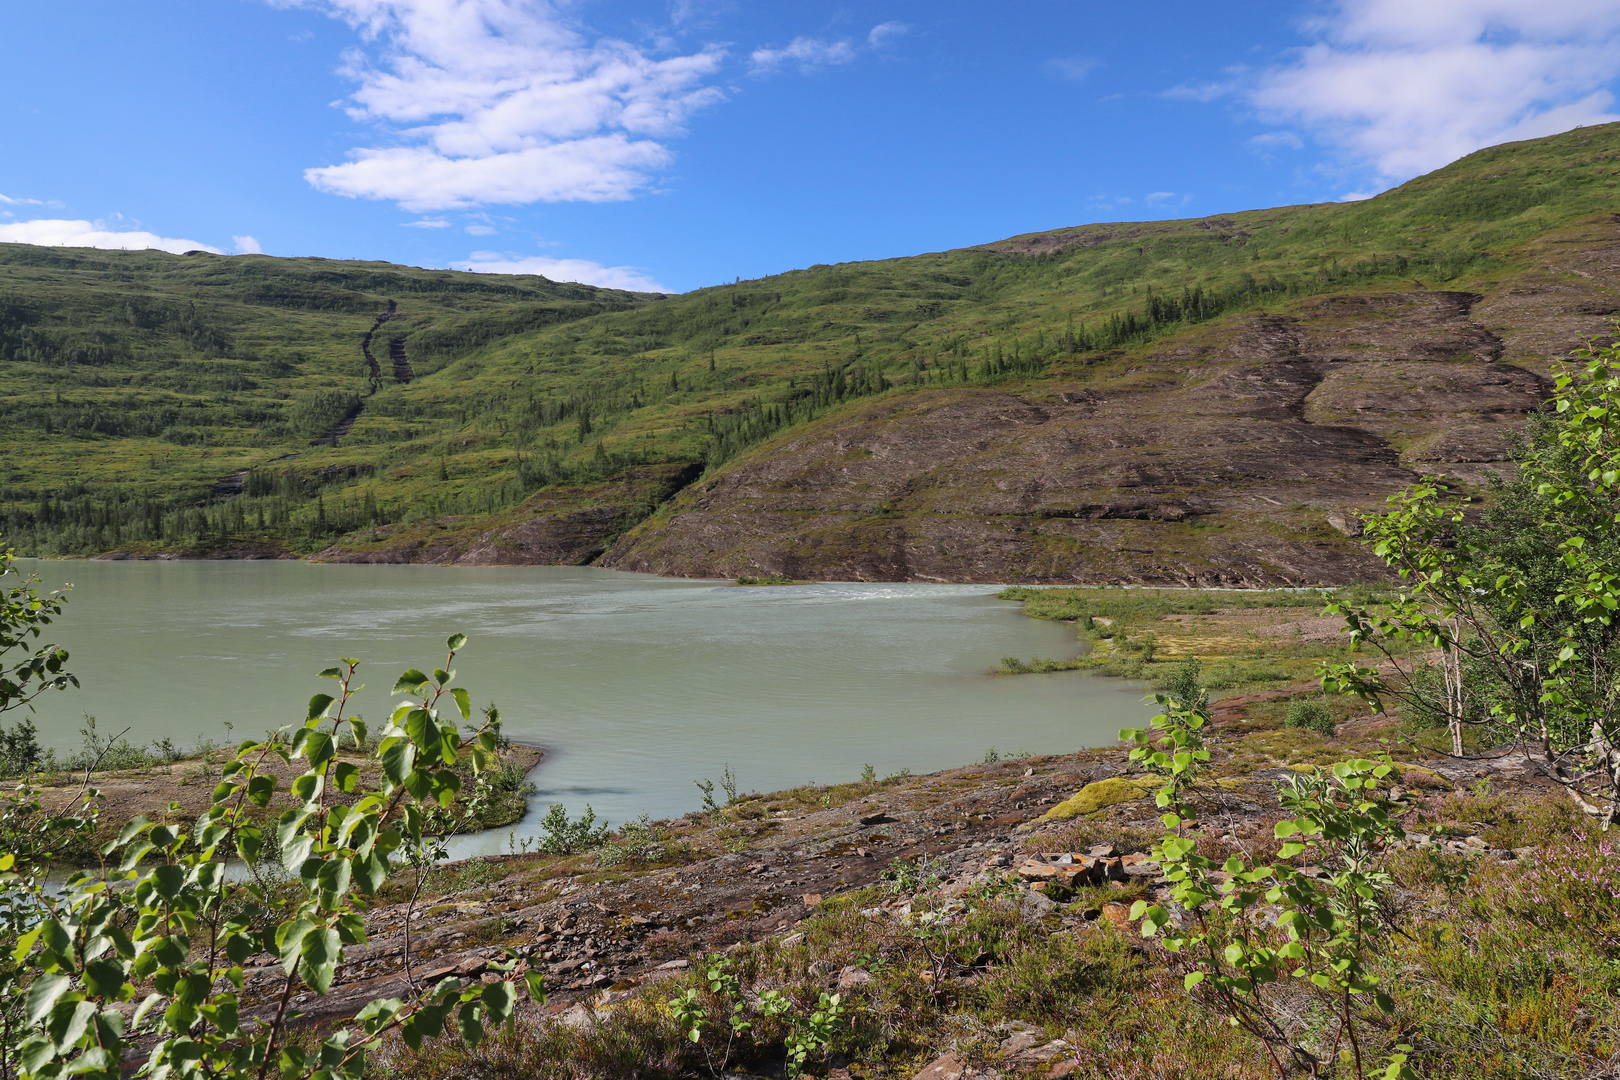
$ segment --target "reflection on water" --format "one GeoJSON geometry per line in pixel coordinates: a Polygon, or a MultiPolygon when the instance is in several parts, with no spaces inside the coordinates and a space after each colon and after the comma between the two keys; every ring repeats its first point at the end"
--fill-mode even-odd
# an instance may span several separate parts
{"type": "Polygon", "coordinates": [[[313,675],[340,656],[359,657],[369,689],[357,698],[360,712],[380,721],[389,709],[387,689],[402,668],[442,664],[443,641],[456,630],[472,639],[455,666],[477,702],[498,701],[510,736],[547,747],[548,757],[534,773],[539,803],[564,802],[576,813],[587,803],[616,822],[642,812],[673,817],[698,805],[694,779],[717,778],[729,762],[746,790],[855,779],[868,762],[882,775],[906,768],[918,773],[979,759],[988,747],[1049,753],[1102,743],[1147,714],[1140,686],[1069,673],[995,679],[984,673],[1004,656],[1072,655],[1077,645],[1068,628],[1023,617],[1015,605],[994,599],[995,587],[857,583],[755,588],[563,567],[476,569],[394,566],[318,566],[294,562],[23,562],[48,584],[76,583],[67,614],[56,626],[84,688],[42,699],[36,721],[49,744],[72,750],[84,712],[97,714],[103,732],[131,726],[130,739],[233,740],[301,719],[308,696],[330,686],[313,675]]]}

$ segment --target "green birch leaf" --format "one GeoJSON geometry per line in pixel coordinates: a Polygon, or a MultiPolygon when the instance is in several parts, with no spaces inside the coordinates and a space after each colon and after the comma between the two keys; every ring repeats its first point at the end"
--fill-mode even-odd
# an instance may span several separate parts
{"type": "Polygon", "coordinates": [[[391,786],[396,787],[400,786],[413,769],[416,752],[415,746],[407,739],[400,738],[385,744],[380,756],[383,774],[391,786]]]}
{"type": "Polygon", "coordinates": [[[504,980],[484,987],[480,997],[492,1020],[497,1024],[505,1022],[511,1016],[517,1000],[515,986],[504,980]]]}
{"type": "Polygon", "coordinates": [[[312,923],[301,917],[282,924],[277,930],[275,937],[276,951],[285,972],[290,975],[295,969],[301,954],[304,939],[314,927],[312,923]]]}
{"type": "Polygon", "coordinates": [[[400,675],[393,688],[393,694],[409,693],[415,691],[428,682],[427,676],[418,669],[409,669],[400,675]]]}
{"type": "Polygon", "coordinates": [[[331,911],[339,907],[348,893],[351,875],[351,862],[344,858],[333,858],[324,862],[318,874],[318,885],[321,905],[331,911]]]}
{"type": "Polygon", "coordinates": [[[42,1023],[62,996],[71,986],[71,978],[66,974],[54,973],[38,976],[30,988],[25,1000],[25,1016],[29,1024],[38,1025],[42,1023]]]}
{"type": "Polygon", "coordinates": [[[334,929],[319,927],[308,931],[302,939],[299,972],[306,983],[319,994],[324,995],[329,991],[342,955],[342,948],[338,932],[334,929]]]}
{"type": "Polygon", "coordinates": [[[458,1026],[462,1039],[469,1049],[475,1049],[484,1039],[484,1026],[479,1001],[467,1001],[460,1009],[457,1019],[458,1026]]]}

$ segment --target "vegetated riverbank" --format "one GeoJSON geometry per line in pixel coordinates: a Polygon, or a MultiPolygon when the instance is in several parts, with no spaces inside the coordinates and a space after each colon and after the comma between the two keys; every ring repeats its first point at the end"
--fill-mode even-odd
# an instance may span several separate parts
{"type": "MultiPolygon", "coordinates": [[[[1026,615],[1071,625],[1086,650],[1073,659],[1005,657],[995,672],[1005,675],[1037,674],[1050,671],[1083,670],[1162,684],[1178,664],[1197,659],[1202,683],[1215,694],[1262,693],[1305,680],[1312,682],[1322,660],[1341,660],[1356,654],[1342,633],[1343,618],[1321,614],[1330,599],[1364,599],[1377,593],[1377,587],[1325,590],[1216,590],[1132,588],[1010,588],[998,593],[998,598],[1020,602],[1026,615]]],[[[1346,697],[1335,704],[1340,721],[1359,707],[1346,697]]]]}
{"type": "MultiPolygon", "coordinates": [[[[1116,746],[1010,761],[988,751],[982,763],[938,773],[744,796],[676,821],[634,823],[598,846],[470,860],[439,868],[413,910],[403,883],[368,915],[369,944],[351,951],[331,995],[299,1002],[313,1024],[451,975],[474,980],[507,955],[544,972],[552,996],[473,1052],[433,1040],[414,1052],[395,1044],[376,1062],[379,1076],[405,1078],[783,1076],[787,1042],[800,1028],[758,1012],[761,993],[781,992],[801,1019],[839,995],[826,1046],[813,1045],[804,1066],[810,1075],[958,1080],[975,1077],[1262,1077],[1273,1073],[1261,1044],[1227,1024],[1209,995],[1182,989],[1187,960],[1140,936],[1128,913],[1134,900],[1163,901],[1171,884],[1147,852],[1162,832],[1149,781],[1116,746]],[[709,1019],[679,1019],[669,1002],[682,996],[709,1019]],[[409,974],[403,956],[406,920],[413,927],[409,974]],[[1062,866],[1039,853],[1072,853],[1075,862],[1062,866]],[[754,1025],[730,1030],[728,1016],[754,1025]]],[[[1394,881],[1387,934],[1372,951],[1372,970],[1392,996],[1393,1012],[1367,1017],[1368,1055],[1409,1044],[1422,1077],[1596,1076],[1620,1048],[1614,977],[1620,910],[1609,884],[1620,864],[1610,845],[1584,837],[1573,804],[1514,756],[1446,759],[1417,720],[1322,701],[1313,682],[1261,677],[1267,668],[1328,654],[1337,644],[1283,631],[1305,608],[1269,597],[1182,596],[1178,602],[1219,604],[1198,618],[1246,619],[1242,655],[1226,654],[1233,681],[1211,706],[1210,766],[1195,792],[1196,823],[1186,830],[1202,855],[1279,857],[1277,784],[1348,757],[1393,755],[1395,770],[1378,800],[1407,832],[1382,860],[1394,881]]],[[[249,969],[245,999],[268,1002],[281,976],[268,955],[249,969]]],[[[1176,675],[1184,690],[1193,666],[1137,656],[1151,674],[1176,675]]],[[[1168,599],[1129,594],[1144,617],[1168,599]]],[[[1045,595],[1028,603],[1081,601],[1045,595]]]]}

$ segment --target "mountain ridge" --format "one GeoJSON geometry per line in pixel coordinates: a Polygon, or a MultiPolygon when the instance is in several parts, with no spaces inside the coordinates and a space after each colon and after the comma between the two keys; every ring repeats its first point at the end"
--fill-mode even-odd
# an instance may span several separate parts
{"type": "Polygon", "coordinates": [[[31,554],[210,555],[255,551],[346,561],[576,562],[696,576],[893,577],[952,580],[1331,583],[1376,571],[1338,527],[1421,471],[1447,471],[1469,491],[1503,468],[1503,439],[1544,396],[1548,366],[1620,310],[1614,206],[1620,125],[1487,149],[1365,202],[1251,210],[1176,221],[1084,224],[903,259],[821,266],[671,297],[339,261],[0,251],[0,420],[16,420],[0,438],[0,529],[31,554]],[[217,500],[214,486],[240,472],[241,494],[217,500]],[[163,286],[179,263],[197,280],[163,286]],[[366,363],[367,328],[384,347],[366,363]]]}

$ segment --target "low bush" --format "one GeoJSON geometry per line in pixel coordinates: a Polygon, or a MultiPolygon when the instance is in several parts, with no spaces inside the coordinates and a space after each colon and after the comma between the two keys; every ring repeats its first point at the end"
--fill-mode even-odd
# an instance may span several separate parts
{"type": "Polygon", "coordinates": [[[606,842],[609,823],[597,819],[592,808],[588,804],[579,819],[570,819],[563,804],[550,804],[546,817],[540,822],[541,836],[537,847],[542,852],[559,855],[571,855],[594,849],[606,842]]]}
{"type": "Polygon", "coordinates": [[[1331,711],[1320,701],[1311,699],[1292,702],[1285,717],[1285,726],[1292,728],[1310,730],[1329,737],[1334,734],[1336,727],[1331,711]]]}
{"type": "Polygon", "coordinates": [[[643,814],[639,818],[626,822],[616,838],[604,842],[598,849],[598,866],[608,868],[628,863],[648,864],[662,861],[666,853],[667,833],[660,827],[650,821],[648,815],[643,814]]]}

